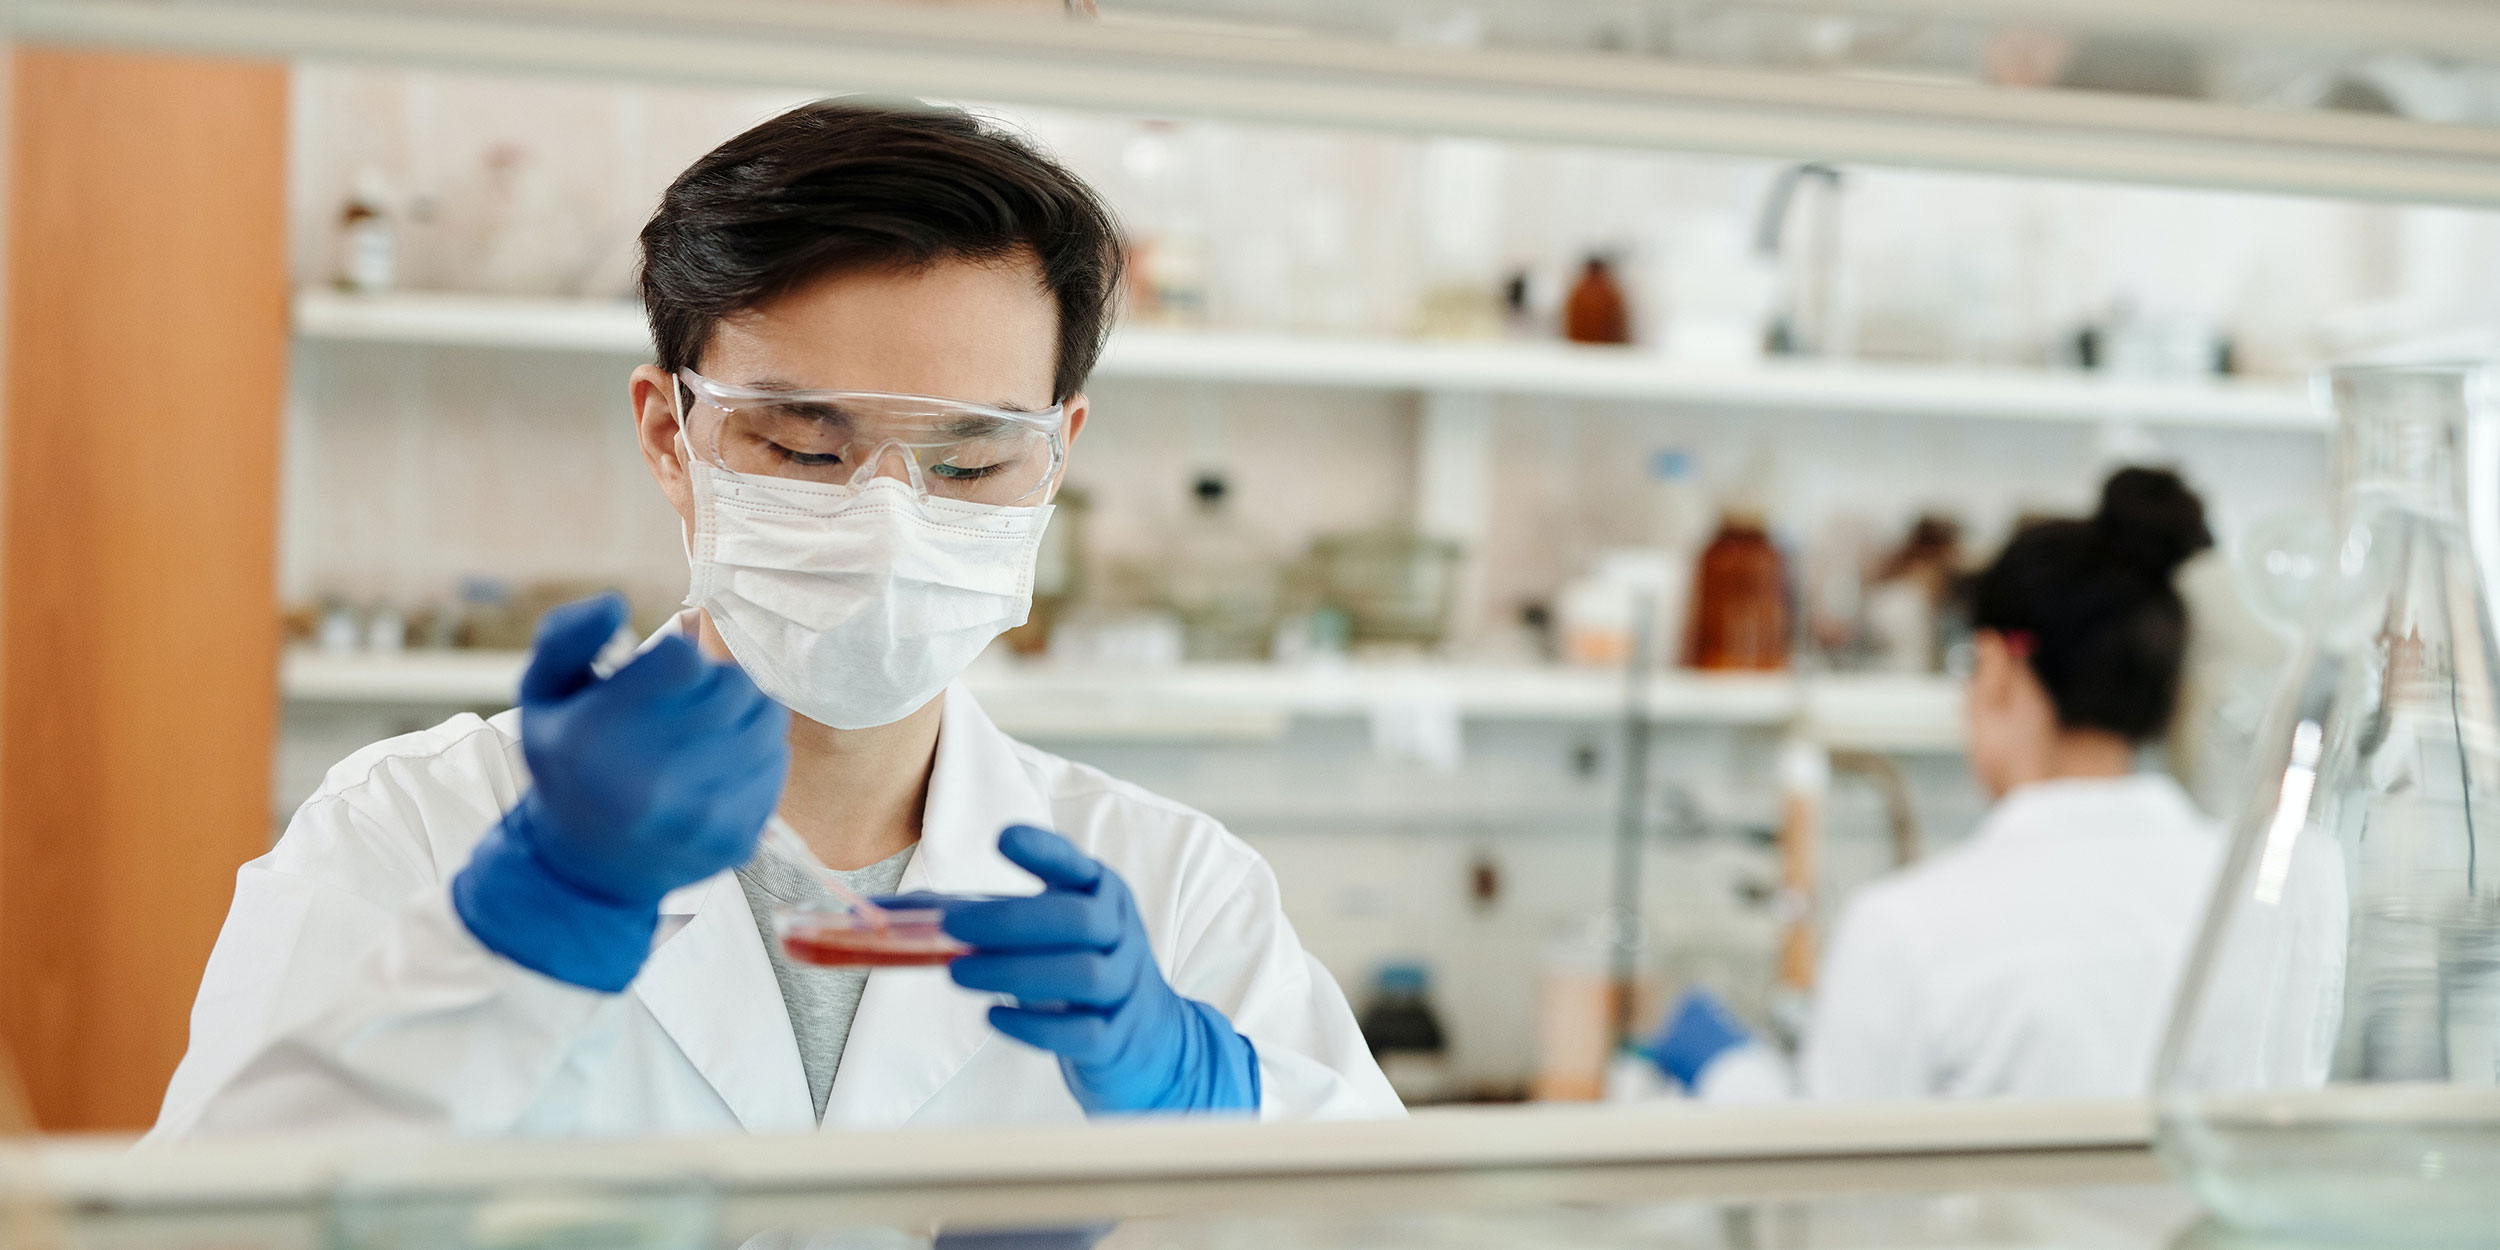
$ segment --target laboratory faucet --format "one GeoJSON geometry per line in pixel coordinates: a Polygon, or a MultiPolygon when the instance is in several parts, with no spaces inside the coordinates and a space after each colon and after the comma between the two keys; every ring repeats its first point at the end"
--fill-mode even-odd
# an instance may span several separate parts
{"type": "Polygon", "coordinates": [[[1840,253],[1842,173],[1837,167],[1817,161],[1788,166],[1775,178],[1763,204],[1756,233],[1756,254],[1777,267],[1780,277],[1778,300],[1766,333],[1765,348],[1769,354],[1783,356],[1843,355],[1848,346],[1839,326],[1836,287],[1840,253]],[[1811,181],[1825,188],[1817,198],[1801,279],[1797,260],[1791,257],[1789,218],[1801,186],[1811,181]]]}

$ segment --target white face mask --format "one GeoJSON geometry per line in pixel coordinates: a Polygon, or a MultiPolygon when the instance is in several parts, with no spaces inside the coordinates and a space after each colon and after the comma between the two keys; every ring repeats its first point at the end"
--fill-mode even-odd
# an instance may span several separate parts
{"type": "Polygon", "coordinates": [[[737,662],[764,693],[800,715],[836,729],[867,728],[900,720],[941,693],[994,638],[1028,618],[1037,549],[1053,507],[1047,505],[1004,507],[920,496],[906,480],[880,477],[863,488],[736,474],[688,456],[696,523],[688,541],[692,583],[686,602],[707,612],[737,662]]]}

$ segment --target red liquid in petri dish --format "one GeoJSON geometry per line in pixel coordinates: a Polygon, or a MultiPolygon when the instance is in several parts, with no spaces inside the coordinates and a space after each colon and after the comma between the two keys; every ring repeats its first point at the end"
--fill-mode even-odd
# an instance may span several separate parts
{"type": "Polygon", "coordinates": [[[970,949],[945,934],[935,914],[923,913],[898,918],[881,927],[861,923],[846,914],[785,924],[779,938],[791,959],[816,966],[839,967],[900,967],[944,965],[970,949]]]}
{"type": "Polygon", "coordinates": [[[782,938],[784,949],[792,959],[817,966],[842,967],[934,966],[947,964],[964,952],[961,948],[933,950],[917,946],[895,947],[866,934],[804,934],[793,933],[782,938]]]}

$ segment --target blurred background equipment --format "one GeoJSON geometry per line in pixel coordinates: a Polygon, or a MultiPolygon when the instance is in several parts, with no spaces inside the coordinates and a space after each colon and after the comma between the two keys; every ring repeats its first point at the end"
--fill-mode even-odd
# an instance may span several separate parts
{"type": "Polygon", "coordinates": [[[1176,530],[1167,559],[1159,566],[1168,581],[1168,604],[1181,621],[1186,640],[1186,658],[1200,661],[1265,659],[1282,603],[1283,573],[1279,560],[1230,512],[1227,481],[1220,473],[1201,474],[1192,485],[1193,508],[1176,530]]]}
{"type": "Polygon", "coordinates": [[[1323,535],[1313,540],[1310,553],[1320,604],[1344,613],[1351,643],[1389,648],[1402,647],[1427,651],[1442,644],[1456,597],[1457,564],[1462,552],[1457,544],[1392,528],[1355,533],[1323,535]]]}
{"type": "Polygon", "coordinates": [[[1921,514],[1902,543],[1874,571],[1864,599],[1865,631],[1870,663],[1880,670],[1913,673],[1939,671],[1943,665],[1950,625],[1946,618],[1963,575],[1959,523],[1948,517],[1921,514]]]}
{"type": "Polygon", "coordinates": [[[1698,560],[1686,659],[1691,667],[1703,670],[1779,670],[1787,665],[1790,647],[1789,590],[1784,559],[1769,536],[1766,516],[1750,509],[1733,508],[1722,513],[1718,530],[1698,560]]]}
{"type": "Polygon", "coordinates": [[[1455,1077],[1449,1065],[1447,1038],[1429,999],[1430,967],[1422,963],[1383,964],[1375,978],[1371,999],[1362,1009],[1358,1022],[1374,1056],[1402,1100],[1414,1107],[1451,1101],[1457,1091],[1455,1077]]]}
{"type": "Polygon", "coordinates": [[[1630,315],[1625,294],[1615,278],[1613,262],[1603,255],[1593,255],[1583,262],[1579,275],[1565,299],[1563,337],[1573,342],[1591,344],[1627,344],[1633,341],[1630,315]]]}
{"type": "Polygon", "coordinates": [[[1765,333],[1766,350],[1780,356],[1847,355],[1851,346],[1839,300],[1843,174],[1831,165],[1812,163],[1788,167],[1774,179],[1763,206],[1755,247],[1781,274],[1779,301],[1765,333]],[[1802,225],[1791,220],[1802,192],[1811,206],[1802,225]],[[1801,246],[1793,237],[1801,231],[1807,238],[1801,246]]]}
{"type": "Polygon", "coordinates": [[[1002,639],[1016,655],[1031,657],[1048,653],[1055,629],[1064,617],[1087,599],[1089,568],[1086,555],[1086,534],[1092,497],[1083,488],[1063,487],[1053,500],[1054,512],[1037,551],[1031,614],[1027,624],[1005,634],[1002,639]]]}
{"type": "Polygon", "coordinates": [[[2462,1245],[2489,1232],[2487,1190],[2500,1173],[2500,914],[2492,876],[2500,854],[2500,676],[2491,603],[2469,531],[2469,450],[2497,416],[2491,364],[2347,367],[2329,375],[2339,420],[2336,549],[2345,578],[2311,578],[2302,661],[2282,674],[2282,697],[2260,740],[2253,788],[2190,966],[2159,1074],[2163,1141],[2212,1209],[2235,1224],[2284,1236],[2462,1245]]]}

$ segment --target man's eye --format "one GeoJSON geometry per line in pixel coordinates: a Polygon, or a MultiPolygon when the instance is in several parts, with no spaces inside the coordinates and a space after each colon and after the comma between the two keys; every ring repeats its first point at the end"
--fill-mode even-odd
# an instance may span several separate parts
{"type": "Polygon", "coordinates": [[[1003,465],[965,466],[946,463],[941,463],[930,467],[928,472],[936,476],[953,480],[975,480],[992,475],[1000,471],[1003,465]]]}
{"type": "Polygon", "coordinates": [[[820,453],[799,451],[777,444],[771,444],[774,455],[796,466],[813,468],[838,464],[842,461],[839,453],[820,453]]]}

